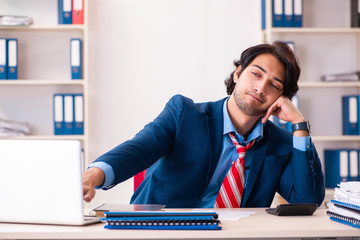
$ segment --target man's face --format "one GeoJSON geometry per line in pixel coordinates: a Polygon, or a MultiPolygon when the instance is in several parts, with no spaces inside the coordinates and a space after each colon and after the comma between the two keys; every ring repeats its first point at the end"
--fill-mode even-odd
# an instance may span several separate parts
{"type": "Polygon", "coordinates": [[[239,77],[238,76],[241,66],[236,71],[233,79],[236,84],[233,93],[235,101],[241,111],[250,116],[261,116],[265,114],[267,110],[276,99],[282,95],[285,76],[285,68],[282,63],[277,60],[273,55],[267,53],[258,55],[243,71],[239,77]]]}

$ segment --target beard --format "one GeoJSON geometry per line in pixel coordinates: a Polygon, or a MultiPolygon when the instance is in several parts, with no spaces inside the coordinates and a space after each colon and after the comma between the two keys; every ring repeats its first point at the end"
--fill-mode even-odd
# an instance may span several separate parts
{"type": "MultiPolygon", "coordinates": [[[[265,115],[265,114],[267,111],[267,109],[258,108],[254,106],[248,102],[243,99],[235,90],[234,92],[234,99],[236,103],[236,104],[243,113],[252,117],[259,117],[265,115]]],[[[255,93],[254,95],[256,95],[255,93]]],[[[244,95],[243,96],[244,98],[244,95]]]]}

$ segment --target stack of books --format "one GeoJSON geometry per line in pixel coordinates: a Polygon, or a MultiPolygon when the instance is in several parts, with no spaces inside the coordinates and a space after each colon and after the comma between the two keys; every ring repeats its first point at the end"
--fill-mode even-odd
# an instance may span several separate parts
{"type": "Polygon", "coordinates": [[[30,128],[28,123],[11,120],[0,119],[0,137],[8,137],[19,136],[23,136],[29,133],[30,132],[30,128]]]}
{"type": "Polygon", "coordinates": [[[327,213],[330,217],[331,220],[335,221],[352,226],[353,227],[360,228],[360,181],[351,181],[349,182],[341,182],[338,186],[340,187],[335,189],[334,197],[331,201],[331,205],[327,213]]]}
{"type": "Polygon", "coordinates": [[[221,230],[221,224],[218,218],[218,214],[214,212],[168,212],[164,211],[156,212],[104,212],[105,217],[101,219],[105,224],[104,228],[109,229],[140,229],[163,230],[221,230]]]}

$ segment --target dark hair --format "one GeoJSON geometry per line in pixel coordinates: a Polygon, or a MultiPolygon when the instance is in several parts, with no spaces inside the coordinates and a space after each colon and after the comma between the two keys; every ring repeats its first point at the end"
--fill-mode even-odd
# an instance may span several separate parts
{"type": "Polygon", "coordinates": [[[282,42],[277,41],[271,44],[262,44],[251,47],[245,50],[241,55],[240,59],[233,62],[236,68],[225,81],[225,83],[227,90],[227,94],[231,95],[234,89],[235,85],[233,78],[235,72],[237,68],[241,65],[242,67],[239,73],[239,77],[242,72],[258,55],[266,53],[270,53],[280,61],[284,66],[286,71],[284,84],[283,95],[287,97],[291,100],[292,98],[297,92],[299,88],[297,83],[301,72],[299,65],[298,60],[293,51],[287,44],[282,42]]]}

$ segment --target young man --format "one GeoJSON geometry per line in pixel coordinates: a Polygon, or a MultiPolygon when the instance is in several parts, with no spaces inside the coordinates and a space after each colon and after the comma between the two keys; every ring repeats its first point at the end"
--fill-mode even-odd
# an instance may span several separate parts
{"type": "Polygon", "coordinates": [[[197,103],[178,94],[169,100],[165,108],[155,120],[147,125],[132,139],[121,144],[98,158],[83,175],[84,189],[84,200],[89,201],[95,196],[95,187],[108,189],[147,168],[145,180],[138,188],[131,199],[131,203],[150,204],[164,204],[168,207],[176,208],[217,207],[269,207],[276,192],[291,203],[322,203],[325,194],[323,173],[318,155],[309,135],[308,125],[302,115],[290,101],[298,89],[297,83],[300,71],[296,57],[290,48],[284,43],[276,42],[272,44],[263,44],[251,47],[243,52],[239,61],[234,62],[236,69],[225,82],[229,97],[215,102],[197,103]],[[277,127],[267,119],[273,114],[283,120],[292,122],[293,133],[277,127]],[[238,145],[247,145],[245,150],[236,150],[245,148],[238,145]],[[232,192],[228,194],[229,185],[232,192]]]}

